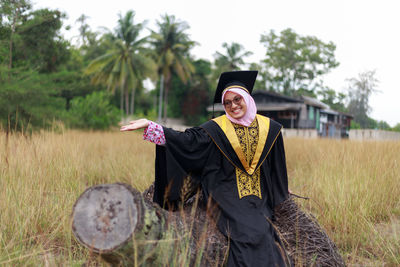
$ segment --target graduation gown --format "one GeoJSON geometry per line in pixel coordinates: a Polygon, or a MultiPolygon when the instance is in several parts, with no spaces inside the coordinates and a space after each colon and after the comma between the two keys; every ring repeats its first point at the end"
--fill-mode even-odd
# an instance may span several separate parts
{"type": "Polygon", "coordinates": [[[164,127],[166,142],[165,146],[157,146],[156,153],[156,175],[154,201],[166,208],[173,206],[181,199],[181,190],[184,179],[189,173],[194,180],[200,183],[206,200],[210,200],[217,208],[218,214],[214,214],[220,231],[229,239],[230,245],[227,266],[285,266],[285,254],[279,242],[279,238],[270,222],[274,219],[274,207],[284,201],[288,195],[288,186],[285,156],[280,124],[261,115],[256,115],[255,125],[240,128],[229,121],[227,117],[223,115],[205,123],[201,126],[188,129],[184,132],[180,132],[164,127]]]}

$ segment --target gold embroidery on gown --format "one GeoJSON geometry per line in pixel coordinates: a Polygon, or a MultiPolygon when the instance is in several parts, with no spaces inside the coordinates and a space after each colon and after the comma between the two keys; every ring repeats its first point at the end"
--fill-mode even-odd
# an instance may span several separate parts
{"type": "MultiPolygon", "coordinates": [[[[248,164],[251,165],[253,159],[256,152],[257,145],[259,137],[259,129],[258,124],[256,118],[249,127],[246,127],[233,123],[234,128],[244,155],[248,164]]],[[[251,175],[245,172],[238,168],[236,168],[237,188],[238,186],[239,198],[241,198],[250,195],[254,195],[262,199],[260,184],[260,167],[251,175]]]]}

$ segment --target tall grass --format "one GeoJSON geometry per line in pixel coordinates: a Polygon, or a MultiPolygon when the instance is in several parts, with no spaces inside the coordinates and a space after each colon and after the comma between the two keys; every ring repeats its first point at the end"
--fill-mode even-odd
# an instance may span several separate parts
{"type": "MultiPolygon", "coordinates": [[[[0,266],[19,266],[23,265],[42,266],[52,266],[56,265],[79,266],[90,256],[87,251],[77,244],[72,235],[70,214],[75,200],[89,186],[102,183],[125,182],[140,190],[147,188],[154,180],[154,145],[143,141],[140,133],[62,131],[61,133],[41,132],[28,137],[17,134],[7,136],[0,132],[0,266]]],[[[399,231],[400,205],[400,142],[359,142],[323,140],[285,139],[290,188],[295,193],[310,197],[310,201],[300,200],[304,208],[311,211],[339,247],[348,264],[385,264],[394,266],[400,264],[400,235],[399,231]]]]}
{"type": "Polygon", "coordinates": [[[81,264],[85,255],[72,238],[70,216],[73,204],[79,195],[89,186],[102,183],[123,182],[130,184],[140,190],[146,189],[153,179],[154,149],[152,145],[141,140],[141,136],[137,134],[86,132],[71,132],[59,134],[45,132],[28,137],[16,134],[8,137],[3,133],[0,137],[0,265],[42,265],[45,261],[60,263],[70,262],[66,265],[81,264]]]}
{"type": "Polygon", "coordinates": [[[298,194],[310,197],[310,201],[299,202],[313,213],[339,247],[349,265],[357,263],[362,265],[369,264],[373,266],[389,265],[400,266],[400,142],[364,142],[320,139],[316,140],[294,139],[286,139],[287,163],[291,190],[298,194]]]}

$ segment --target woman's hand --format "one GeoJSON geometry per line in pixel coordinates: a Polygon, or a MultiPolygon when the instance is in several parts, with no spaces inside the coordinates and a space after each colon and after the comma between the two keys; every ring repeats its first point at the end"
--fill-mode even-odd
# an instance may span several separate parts
{"type": "Polygon", "coordinates": [[[121,132],[126,131],[131,131],[148,127],[149,123],[149,120],[143,118],[138,120],[130,121],[128,125],[122,126],[120,129],[121,132]]]}

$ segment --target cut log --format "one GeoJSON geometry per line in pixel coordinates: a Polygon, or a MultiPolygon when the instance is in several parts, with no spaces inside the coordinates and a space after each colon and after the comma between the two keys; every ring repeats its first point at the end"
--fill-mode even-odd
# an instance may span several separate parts
{"type": "MultiPolygon", "coordinates": [[[[227,239],[221,234],[207,214],[206,207],[199,204],[200,193],[185,201],[181,211],[169,212],[152,203],[153,185],[142,194],[129,185],[118,183],[114,184],[99,185],[89,188],[78,198],[73,209],[73,233],[78,241],[96,254],[100,255],[104,260],[113,265],[126,266],[221,266],[226,258],[228,249],[227,239]]],[[[344,263],[334,244],[318,224],[314,218],[301,211],[293,199],[289,198],[276,211],[276,221],[274,225],[286,247],[288,254],[296,266],[344,266],[344,263]]]]}
{"type": "Polygon", "coordinates": [[[89,188],[79,197],[74,206],[73,213],[73,222],[72,226],[73,232],[78,241],[92,251],[93,253],[101,255],[103,259],[112,264],[119,265],[129,265],[133,264],[137,266],[140,261],[154,256],[152,251],[157,245],[156,241],[164,238],[164,234],[167,219],[166,214],[155,207],[149,202],[144,200],[140,193],[127,184],[112,184],[98,185],[89,188]]]}
{"type": "MultiPolygon", "coordinates": [[[[215,254],[225,254],[221,248],[215,249],[214,257],[209,257],[209,250],[216,246],[211,246],[204,252],[205,243],[204,234],[211,231],[215,234],[215,229],[206,229],[207,222],[200,225],[194,225],[192,220],[181,212],[168,212],[152,202],[130,186],[121,183],[94,186],[89,188],[79,197],[74,206],[72,227],[73,233],[77,240],[95,254],[99,255],[107,262],[116,266],[140,266],[148,264],[154,266],[175,265],[174,262],[186,263],[190,265],[201,262],[202,266],[210,265],[217,266],[216,262],[223,262],[223,257],[215,254]],[[187,235],[195,232],[197,238],[187,235]]],[[[215,244],[226,244],[225,237],[217,231],[219,240],[215,244]]],[[[212,233],[207,238],[217,235],[212,233]]],[[[188,215],[192,212],[187,208],[188,215]]]]}

